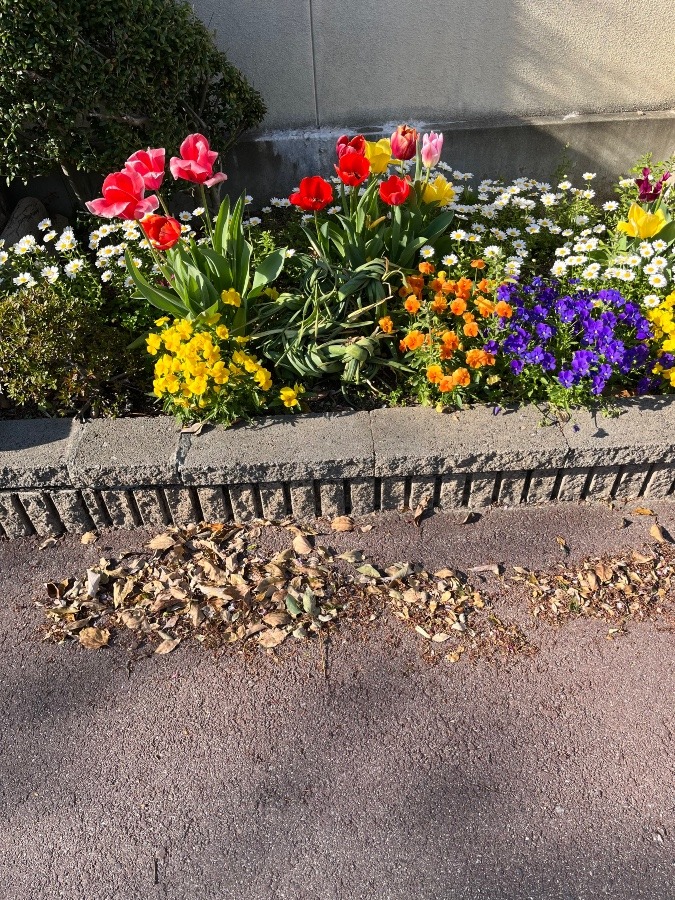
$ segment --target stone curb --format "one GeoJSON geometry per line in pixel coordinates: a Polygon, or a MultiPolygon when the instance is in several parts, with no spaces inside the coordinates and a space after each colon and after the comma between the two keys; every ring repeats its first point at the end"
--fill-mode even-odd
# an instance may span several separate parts
{"type": "Polygon", "coordinates": [[[261,418],[248,426],[206,428],[199,436],[185,433],[167,417],[97,420],[83,424],[68,420],[0,420],[0,537],[44,536],[109,527],[159,526],[197,521],[298,518],[366,513],[425,505],[440,509],[475,508],[497,504],[508,506],[556,501],[663,499],[672,495],[675,482],[675,398],[651,398],[617,402],[615,417],[587,411],[576,412],[565,425],[550,421],[535,407],[501,410],[483,406],[444,415],[422,408],[397,408],[360,412],[261,418]]]}

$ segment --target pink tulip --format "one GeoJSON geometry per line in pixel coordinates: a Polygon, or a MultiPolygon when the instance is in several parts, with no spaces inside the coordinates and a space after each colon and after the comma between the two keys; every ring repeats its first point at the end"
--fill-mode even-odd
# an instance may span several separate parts
{"type": "Polygon", "coordinates": [[[429,169],[437,165],[441,157],[441,153],[443,144],[443,134],[432,132],[429,134],[424,133],[421,155],[423,165],[429,169]]]}
{"type": "Polygon", "coordinates": [[[106,218],[117,217],[126,220],[136,219],[140,220],[147,214],[155,211],[159,205],[159,199],[154,195],[144,197],[145,187],[143,177],[132,169],[125,169],[108,175],[104,181],[102,189],[103,197],[86,203],[87,207],[91,213],[106,218]]]}
{"type": "Polygon", "coordinates": [[[146,150],[140,150],[131,155],[125,164],[125,168],[131,169],[140,174],[143,179],[146,190],[156,190],[161,186],[165,173],[165,152],[164,148],[153,149],[149,148],[146,150]]]}
{"type": "Polygon", "coordinates": [[[210,149],[208,141],[202,134],[190,134],[182,143],[180,149],[180,157],[172,157],[170,161],[170,169],[174,179],[181,179],[211,187],[227,179],[224,173],[213,173],[213,166],[218,154],[210,149]]]}

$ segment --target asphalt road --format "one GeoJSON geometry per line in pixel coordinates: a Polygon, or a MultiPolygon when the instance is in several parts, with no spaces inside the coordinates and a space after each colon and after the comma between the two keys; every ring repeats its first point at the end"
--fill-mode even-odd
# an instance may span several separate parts
{"type": "MultiPolygon", "coordinates": [[[[538,629],[536,656],[429,665],[421,656],[419,638],[392,620],[377,621],[365,632],[340,631],[332,645],[328,678],[324,678],[316,645],[284,645],[277,654],[215,656],[189,643],[166,657],[150,657],[129,670],[124,650],[86,651],[78,646],[47,646],[37,635],[42,613],[33,604],[44,582],[76,574],[114,549],[139,547],[148,533],[107,532],[89,547],[70,536],[40,551],[38,538],[0,544],[0,898],[11,900],[282,900],[474,900],[587,900],[668,900],[675,897],[675,745],[674,741],[675,635],[652,624],[631,625],[626,636],[608,642],[606,624],[588,620],[538,629]]],[[[557,536],[565,537],[571,558],[644,546],[653,519],[601,506],[567,505],[536,510],[491,511],[463,526],[461,514],[431,517],[420,529],[400,515],[375,517],[372,532],[330,536],[333,547],[363,547],[376,564],[407,560],[466,568],[493,562],[542,567],[562,558],[557,536]]],[[[675,533],[675,506],[654,504],[660,522],[675,533]]]]}

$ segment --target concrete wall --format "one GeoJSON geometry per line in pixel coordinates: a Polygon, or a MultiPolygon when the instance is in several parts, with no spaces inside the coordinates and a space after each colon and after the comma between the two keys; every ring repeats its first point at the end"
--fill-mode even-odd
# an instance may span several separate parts
{"type": "Polygon", "coordinates": [[[413,119],[432,122],[473,121],[505,116],[530,117],[675,107],[675,58],[672,27],[672,4],[667,0],[416,0],[194,0],[195,10],[217,35],[220,45],[263,94],[269,107],[266,129],[343,125],[354,129],[394,120],[413,119]]]}

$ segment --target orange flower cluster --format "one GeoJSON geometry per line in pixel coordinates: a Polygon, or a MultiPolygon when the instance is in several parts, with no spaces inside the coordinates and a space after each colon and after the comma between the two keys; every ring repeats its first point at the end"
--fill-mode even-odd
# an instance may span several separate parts
{"type": "MultiPolygon", "coordinates": [[[[399,292],[407,319],[407,329],[399,344],[401,353],[416,353],[413,363],[425,373],[426,381],[444,395],[470,386],[474,378],[473,373],[495,364],[495,356],[482,348],[493,332],[491,327],[500,319],[511,318],[512,310],[508,303],[494,301],[495,284],[480,274],[486,263],[478,258],[470,263],[476,278],[461,277],[457,280],[450,279],[444,271],[436,272],[434,265],[427,261],[421,262],[418,268],[419,274],[407,276],[399,292]],[[452,359],[456,367],[447,366],[452,359]]],[[[384,333],[393,334],[396,326],[391,316],[384,316],[378,323],[384,333]]]]}

